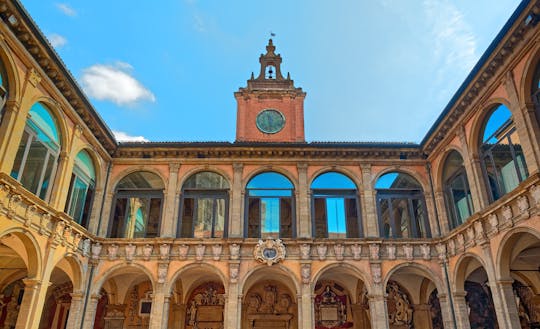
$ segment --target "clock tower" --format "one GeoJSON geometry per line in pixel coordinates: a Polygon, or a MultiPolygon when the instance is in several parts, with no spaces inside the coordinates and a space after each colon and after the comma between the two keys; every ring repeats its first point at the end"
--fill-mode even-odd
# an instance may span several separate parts
{"type": "Polygon", "coordinates": [[[286,79],[282,75],[280,66],[282,61],[281,55],[275,53],[275,47],[271,38],[266,47],[266,54],[260,56],[260,71],[257,79],[252,72],[251,78],[247,82],[247,87],[239,89],[234,95],[237,101],[237,120],[236,141],[241,142],[305,142],[304,127],[304,101],[306,94],[301,88],[296,88],[288,73],[286,79]]]}

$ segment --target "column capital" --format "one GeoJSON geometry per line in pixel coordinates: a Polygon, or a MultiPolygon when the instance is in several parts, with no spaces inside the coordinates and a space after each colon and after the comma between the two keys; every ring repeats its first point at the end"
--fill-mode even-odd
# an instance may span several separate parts
{"type": "Polygon", "coordinates": [[[169,163],[169,170],[171,174],[173,173],[177,173],[179,169],[181,166],[181,164],[179,163],[169,163]]]}
{"type": "Polygon", "coordinates": [[[233,166],[233,170],[236,172],[242,172],[244,166],[243,163],[233,163],[232,166],[233,166]]]}
{"type": "Polygon", "coordinates": [[[31,288],[36,289],[43,283],[41,280],[35,279],[31,279],[27,278],[22,280],[25,286],[25,288],[31,288]]]}

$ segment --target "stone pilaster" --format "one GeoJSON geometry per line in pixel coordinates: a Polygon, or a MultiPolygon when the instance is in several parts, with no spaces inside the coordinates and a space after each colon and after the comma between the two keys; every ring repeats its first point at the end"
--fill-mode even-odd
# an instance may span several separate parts
{"type": "Polygon", "coordinates": [[[237,293],[239,288],[237,283],[229,283],[229,287],[228,289],[229,293],[224,306],[224,329],[233,329],[240,328],[241,320],[240,310],[241,300],[242,297],[237,293]]]}
{"type": "Polygon", "coordinates": [[[372,293],[368,296],[371,321],[371,329],[389,329],[388,313],[387,309],[386,300],[386,294],[383,286],[379,283],[374,285],[372,293]]]}
{"type": "Polygon", "coordinates": [[[499,297],[502,309],[505,313],[506,325],[507,328],[521,328],[518,311],[512,286],[513,280],[501,280],[497,281],[496,285],[499,292],[499,297]]]}
{"type": "Polygon", "coordinates": [[[19,115],[20,103],[13,101],[8,101],[5,105],[0,123],[0,171],[3,172],[10,173],[12,169],[14,161],[19,143],[13,141],[20,141],[23,133],[26,120],[26,116],[23,115],[19,115]]]}
{"type": "Polygon", "coordinates": [[[231,217],[229,223],[229,237],[243,237],[243,232],[244,222],[243,217],[244,191],[242,184],[243,164],[239,163],[233,163],[233,178],[231,195],[230,210],[231,217]]]}
{"type": "Polygon", "coordinates": [[[83,325],[83,329],[93,329],[95,320],[97,307],[99,300],[102,297],[98,294],[94,295],[91,295],[87,303],[87,306],[86,311],[84,315],[83,325]]]}
{"type": "Polygon", "coordinates": [[[48,199],[49,200],[49,205],[55,209],[63,212],[65,203],[67,196],[67,191],[65,191],[69,189],[69,180],[71,176],[73,161],[70,161],[70,158],[66,151],[62,151],[59,156],[57,165],[56,170],[52,172],[53,181],[52,190],[49,191],[50,194],[48,199]]]}
{"type": "Polygon", "coordinates": [[[162,329],[164,323],[166,325],[168,321],[168,312],[165,312],[164,308],[165,302],[165,294],[163,291],[163,284],[157,284],[158,286],[152,294],[152,304],[150,316],[149,321],[149,329],[162,329]]]}
{"type": "Polygon", "coordinates": [[[454,308],[455,316],[457,321],[456,326],[459,329],[471,329],[470,324],[469,317],[469,313],[468,306],[465,299],[466,293],[465,291],[453,292],[454,308]]]}
{"type": "Polygon", "coordinates": [[[373,187],[372,181],[371,164],[361,164],[362,178],[362,186],[364,198],[359,201],[363,204],[362,208],[366,211],[362,214],[364,230],[364,235],[367,237],[378,237],[379,233],[377,217],[377,208],[375,197],[376,197],[376,193],[373,187]]]}
{"type": "MultiPolygon", "coordinates": [[[[38,328],[41,314],[42,308],[38,310],[38,304],[40,304],[40,299],[45,299],[46,295],[46,289],[49,285],[49,283],[45,283],[39,280],[33,279],[23,279],[24,286],[24,294],[20,307],[15,329],[29,329],[38,328]],[[43,286],[45,286],[45,293],[43,293],[43,286]],[[39,313],[39,317],[36,317],[36,313],[39,313]]],[[[44,305],[42,301],[40,305],[44,305]]]]}
{"type": "Polygon", "coordinates": [[[171,296],[170,295],[166,295],[164,296],[163,309],[163,318],[162,322],[161,329],[167,329],[168,327],[169,318],[170,312],[169,313],[170,307],[171,296]]]}
{"type": "Polygon", "coordinates": [[[310,211],[309,188],[307,180],[307,171],[308,165],[305,163],[300,163],[297,165],[298,175],[298,179],[299,183],[298,185],[296,205],[297,221],[297,233],[299,238],[311,238],[311,220],[310,211]]]}
{"type": "Polygon", "coordinates": [[[178,179],[178,172],[181,164],[175,163],[169,163],[169,175],[168,179],[167,186],[164,197],[164,202],[160,236],[163,237],[176,237],[176,226],[177,220],[175,220],[175,211],[178,207],[178,202],[176,199],[178,179]]]}
{"type": "Polygon", "coordinates": [[[444,193],[441,191],[437,191],[433,194],[435,194],[435,201],[439,217],[440,222],[439,225],[441,231],[440,234],[442,236],[446,235],[449,231],[450,214],[447,213],[447,208],[444,199],[444,193]]]}
{"type": "Polygon", "coordinates": [[[442,315],[443,323],[444,328],[456,328],[457,326],[458,325],[454,325],[454,320],[453,316],[454,314],[450,305],[450,302],[448,297],[446,294],[438,293],[437,297],[438,297],[442,315]]]}
{"type": "Polygon", "coordinates": [[[71,302],[69,314],[68,319],[66,324],[66,328],[80,328],[82,312],[82,309],[84,305],[84,293],[80,292],[75,292],[71,293],[71,302]]]}
{"type": "Polygon", "coordinates": [[[314,317],[313,301],[313,297],[311,291],[311,285],[308,283],[303,283],[302,288],[301,295],[299,299],[300,304],[299,311],[299,322],[300,320],[299,327],[301,329],[308,329],[315,328],[314,317]]]}

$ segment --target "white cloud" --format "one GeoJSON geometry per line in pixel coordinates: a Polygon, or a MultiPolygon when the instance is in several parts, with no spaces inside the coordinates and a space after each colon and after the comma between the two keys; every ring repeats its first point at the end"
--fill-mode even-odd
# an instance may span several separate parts
{"type": "Polygon", "coordinates": [[[148,142],[149,140],[142,136],[132,136],[127,134],[127,133],[120,131],[114,131],[115,130],[112,131],[117,141],[126,142],[148,142]]]}
{"type": "Polygon", "coordinates": [[[51,44],[54,48],[60,48],[67,44],[67,40],[64,36],[57,34],[53,33],[47,36],[51,44]]]}
{"type": "Polygon", "coordinates": [[[76,10],[74,9],[69,5],[65,3],[57,3],[55,4],[58,9],[66,15],[72,17],[76,16],[77,14],[76,10]]]}
{"type": "Polygon", "coordinates": [[[476,51],[477,47],[477,40],[463,14],[460,10],[446,0],[424,0],[424,8],[428,23],[431,27],[431,31],[434,42],[433,54],[436,60],[442,65],[467,72],[471,69],[476,62],[478,58],[476,51]]]}
{"type": "Polygon", "coordinates": [[[120,106],[128,106],[135,105],[141,101],[146,101],[155,102],[155,97],[153,93],[142,85],[139,81],[134,78],[131,74],[133,68],[130,64],[123,62],[118,62],[111,65],[97,64],[84,69],[81,79],[81,83],[84,90],[90,97],[100,100],[105,100],[113,102],[120,106]]]}

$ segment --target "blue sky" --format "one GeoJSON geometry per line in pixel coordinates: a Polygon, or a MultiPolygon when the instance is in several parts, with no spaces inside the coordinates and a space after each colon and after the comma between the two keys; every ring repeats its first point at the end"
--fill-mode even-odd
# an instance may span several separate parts
{"type": "Polygon", "coordinates": [[[283,59],[282,72],[289,72],[297,87],[302,87],[307,93],[305,104],[305,128],[307,141],[420,141],[486,48],[519,4],[518,0],[454,0],[291,1],[277,0],[272,2],[248,1],[189,0],[131,1],[74,0],[68,1],[22,0],[23,4],[79,82],[106,123],[122,139],[138,138],[153,141],[235,141],[236,104],[232,92],[244,86],[252,71],[259,71],[258,57],[264,50],[270,31],[275,32],[274,42],[283,59]]]}

